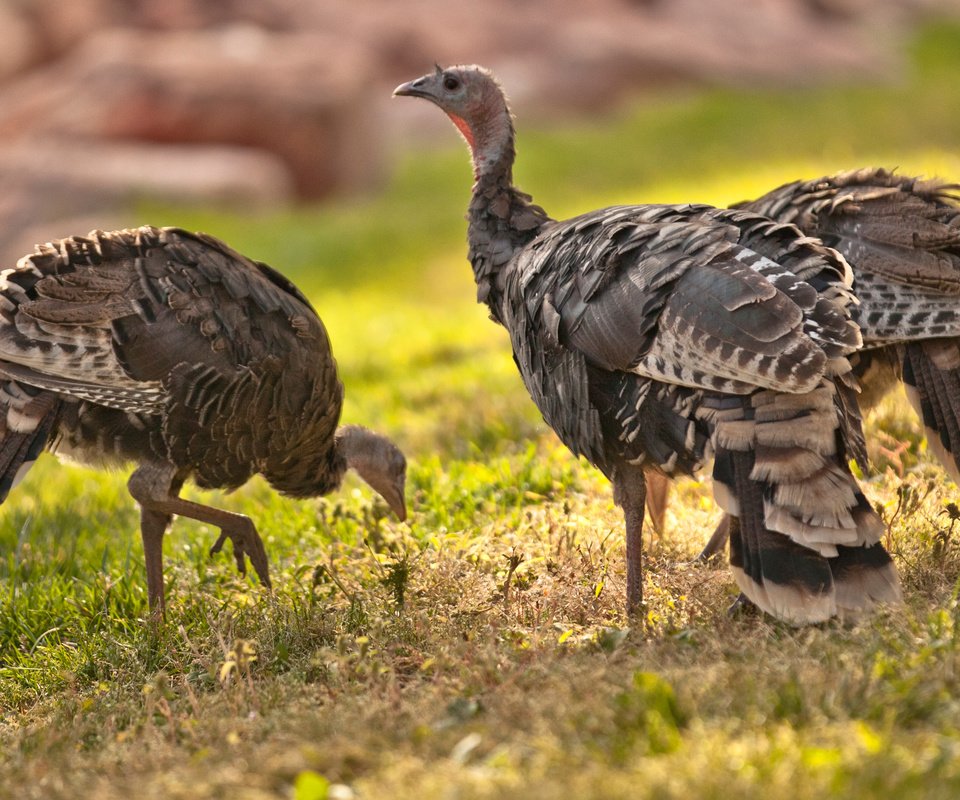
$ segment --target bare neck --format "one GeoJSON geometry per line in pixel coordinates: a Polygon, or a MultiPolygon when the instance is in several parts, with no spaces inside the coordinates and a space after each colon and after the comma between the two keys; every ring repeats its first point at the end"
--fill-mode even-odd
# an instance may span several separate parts
{"type": "Polygon", "coordinates": [[[345,465],[344,470],[353,469],[361,474],[370,470],[375,461],[379,443],[382,437],[370,430],[358,425],[340,425],[335,434],[335,443],[337,452],[345,465]]]}
{"type": "Polygon", "coordinates": [[[401,521],[406,518],[406,507],[404,497],[406,462],[404,457],[395,444],[385,437],[360,426],[352,425],[344,425],[339,428],[335,436],[336,449],[346,468],[354,469],[367,484],[383,497],[401,521]]]}
{"type": "Polygon", "coordinates": [[[542,208],[533,204],[530,197],[514,187],[512,180],[512,169],[515,158],[515,135],[510,112],[504,100],[499,97],[499,103],[491,103],[489,114],[476,122],[471,129],[454,119],[470,145],[475,179],[468,217],[469,255],[478,288],[478,300],[487,304],[495,320],[502,323],[503,270],[510,262],[516,252],[534,238],[549,218],[542,208]]]}
{"type": "Polygon", "coordinates": [[[470,146],[475,180],[479,183],[504,183],[508,186],[512,181],[512,167],[515,157],[515,134],[510,112],[504,99],[499,95],[486,102],[485,111],[474,119],[472,125],[466,125],[455,118],[455,123],[463,132],[470,146]]]}

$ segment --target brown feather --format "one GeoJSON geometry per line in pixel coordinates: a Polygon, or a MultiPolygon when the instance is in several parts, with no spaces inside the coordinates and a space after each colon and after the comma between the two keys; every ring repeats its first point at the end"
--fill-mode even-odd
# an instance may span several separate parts
{"type": "MultiPolygon", "coordinates": [[[[324,326],[304,295],[274,269],[246,258],[211,237],[171,228],[95,232],[43,245],[4,274],[0,291],[0,417],[6,421],[0,445],[0,488],[4,497],[20,466],[45,447],[94,464],[135,462],[141,465],[129,486],[143,509],[143,535],[155,543],[174,512],[214,523],[233,539],[240,565],[245,547],[262,579],[268,581],[265,555],[254,527],[236,521],[237,516],[181,500],[176,494],[188,476],[204,487],[234,488],[258,473],[283,493],[301,497],[325,494],[338,486],[346,469],[355,465],[401,514],[405,462],[396,447],[371,433],[346,454],[338,446],[357,437],[337,438],[343,392],[324,326]],[[376,448],[381,460],[369,458],[369,446],[376,448]]],[[[158,582],[158,548],[147,548],[151,606],[163,603],[162,582],[158,582]]]]}

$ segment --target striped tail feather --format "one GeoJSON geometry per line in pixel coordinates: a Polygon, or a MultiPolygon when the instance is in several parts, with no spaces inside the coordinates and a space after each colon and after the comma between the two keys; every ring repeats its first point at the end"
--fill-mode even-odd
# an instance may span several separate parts
{"type": "Polygon", "coordinates": [[[901,601],[900,583],[896,568],[889,554],[880,543],[872,546],[856,547],[837,546],[838,556],[829,560],[834,582],[838,615],[850,619],[855,619],[879,603],[893,604],[901,601]]]}
{"type": "Polygon", "coordinates": [[[825,379],[816,390],[799,395],[766,391],[745,397],[707,397],[704,402],[715,431],[714,491],[717,502],[730,516],[730,557],[735,579],[746,597],[767,613],[795,625],[821,622],[835,616],[854,616],[880,603],[899,603],[900,591],[895,567],[879,541],[884,526],[861,492],[846,463],[845,434],[859,427],[859,419],[843,419],[843,394],[833,382],[825,379]]]}
{"type": "Polygon", "coordinates": [[[810,548],[799,545],[783,534],[768,530],[764,521],[764,486],[749,478],[753,459],[750,453],[725,450],[717,454],[714,470],[715,486],[732,487],[736,497],[736,508],[739,514],[730,518],[729,525],[731,570],[738,585],[745,596],[762,610],[782,620],[797,624],[807,624],[825,621],[836,615],[837,610],[833,577],[826,558],[810,548]]]}
{"type": "Polygon", "coordinates": [[[903,378],[909,399],[924,425],[929,445],[956,482],[960,482],[960,338],[936,339],[907,344],[903,349],[903,378]]]}
{"type": "Polygon", "coordinates": [[[7,381],[0,384],[0,503],[4,502],[9,493],[23,478],[44,449],[53,433],[61,401],[53,394],[13,381],[7,381]]]}

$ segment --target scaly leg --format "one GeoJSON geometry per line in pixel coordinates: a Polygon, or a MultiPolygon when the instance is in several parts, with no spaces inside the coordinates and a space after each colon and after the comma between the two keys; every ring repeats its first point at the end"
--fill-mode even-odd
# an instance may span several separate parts
{"type": "Polygon", "coordinates": [[[157,520],[177,515],[186,517],[210,524],[220,529],[222,533],[210,550],[211,555],[220,552],[227,537],[231,540],[238,569],[242,576],[246,574],[246,557],[248,557],[262,583],[269,588],[271,584],[266,553],[262,540],[253,523],[248,517],[224,510],[205,506],[178,497],[183,480],[172,464],[145,464],[136,469],[128,481],[129,492],[141,506],[142,531],[148,563],[148,594],[150,590],[150,569],[154,571],[154,582],[160,573],[158,595],[162,607],[163,586],[160,548],[163,532],[155,533],[157,520]]]}
{"type": "Polygon", "coordinates": [[[654,529],[659,536],[663,537],[665,513],[668,504],[669,488],[669,479],[661,473],[651,471],[646,474],[646,508],[654,529]]]}
{"type": "Polygon", "coordinates": [[[624,511],[626,534],[627,588],[627,614],[633,618],[642,612],[642,532],[646,491],[646,485],[643,472],[636,468],[620,472],[616,477],[614,483],[614,500],[624,511]]]}
{"type": "Polygon", "coordinates": [[[171,515],[155,512],[141,507],[141,532],[145,557],[149,607],[151,617],[155,620],[165,617],[165,595],[162,560],[162,544],[164,535],[172,520],[171,515]]]}

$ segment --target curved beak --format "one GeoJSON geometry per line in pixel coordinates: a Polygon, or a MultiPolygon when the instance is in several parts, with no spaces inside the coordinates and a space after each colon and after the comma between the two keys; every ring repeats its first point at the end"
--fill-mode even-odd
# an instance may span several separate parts
{"type": "Polygon", "coordinates": [[[393,96],[423,96],[422,88],[417,85],[423,83],[423,78],[401,84],[394,89],[393,96]]]}
{"type": "Polygon", "coordinates": [[[404,96],[419,97],[432,100],[432,96],[428,89],[427,79],[428,75],[424,77],[404,83],[396,87],[393,92],[393,96],[404,96]]]}
{"type": "Polygon", "coordinates": [[[435,90],[442,75],[442,69],[437,65],[434,72],[429,73],[411,81],[402,84],[396,87],[392,96],[406,96],[419,97],[435,101],[438,95],[435,90]]]}
{"type": "Polygon", "coordinates": [[[406,482],[405,475],[390,476],[383,471],[365,471],[358,474],[387,504],[400,521],[405,521],[407,514],[404,495],[406,482]]]}
{"type": "Polygon", "coordinates": [[[406,504],[403,492],[403,486],[399,487],[392,487],[382,495],[391,509],[401,522],[405,521],[407,514],[406,504]]]}

